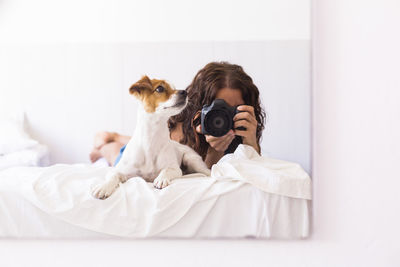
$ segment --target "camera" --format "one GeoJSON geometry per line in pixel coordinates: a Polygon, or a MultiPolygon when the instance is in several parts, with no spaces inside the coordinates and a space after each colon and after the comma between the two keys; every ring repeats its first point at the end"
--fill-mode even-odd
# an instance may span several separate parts
{"type": "MultiPolygon", "coordinates": [[[[229,105],[222,99],[216,99],[209,105],[204,105],[201,112],[201,128],[203,134],[211,135],[217,137],[222,136],[229,132],[230,129],[233,129],[234,124],[233,122],[233,118],[238,112],[237,107],[233,107],[229,105]]],[[[238,127],[239,130],[245,130],[245,127],[238,127]]]]}

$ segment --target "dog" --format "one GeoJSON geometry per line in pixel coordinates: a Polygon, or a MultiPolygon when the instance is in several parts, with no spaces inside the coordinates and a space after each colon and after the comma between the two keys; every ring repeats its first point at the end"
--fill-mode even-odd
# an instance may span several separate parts
{"type": "Polygon", "coordinates": [[[143,76],[141,79],[130,87],[129,92],[138,99],[140,104],[137,115],[137,125],[132,136],[125,149],[119,162],[106,174],[106,181],[94,187],[92,194],[95,198],[102,199],[108,198],[117,188],[121,182],[123,183],[132,177],[141,177],[148,182],[153,182],[154,187],[161,189],[169,185],[173,179],[182,177],[181,165],[185,166],[186,170],[190,173],[201,173],[210,177],[210,171],[199,154],[189,147],[179,143],[170,139],[167,122],[170,116],[179,114],[186,106],[188,101],[186,90],[177,90],[165,80],[151,79],[147,76],[143,76]]]}

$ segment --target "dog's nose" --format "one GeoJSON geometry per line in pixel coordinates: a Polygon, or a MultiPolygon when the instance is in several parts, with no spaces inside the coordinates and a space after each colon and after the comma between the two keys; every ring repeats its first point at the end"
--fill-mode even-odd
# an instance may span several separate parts
{"type": "Polygon", "coordinates": [[[178,90],[178,95],[184,97],[188,96],[187,95],[187,94],[186,90],[178,90]]]}

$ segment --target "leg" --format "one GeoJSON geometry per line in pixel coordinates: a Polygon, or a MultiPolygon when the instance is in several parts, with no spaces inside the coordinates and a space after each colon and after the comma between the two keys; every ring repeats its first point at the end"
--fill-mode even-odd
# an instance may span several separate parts
{"type": "Polygon", "coordinates": [[[157,177],[153,182],[154,187],[160,189],[164,188],[170,184],[173,179],[177,178],[182,176],[182,172],[180,168],[178,167],[174,168],[169,168],[163,169],[157,177]]]}
{"type": "Polygon", "coordinates": [[[101,155],[106,159],[110,166],[113,166],[117,157],[119,156],[120,150],[120,149],[125,145],[119,142],[110,142],[112,143],[108,143],[102,146],[100,150],[101,155]]]}
{"type": "Polygon", "coordinates": [[[194,150],[188,146],[178,143],[175,144],[175,145],[179,152],[182,156],[182,164],[186,166],[189,173],[201,173],[207,176],[208,176],[212,175],[210,170],[199,154],[194,150]]]}
{"type": "Polygon", "coordinates": [[[109,142],[111,143],[104,144],[100,149],[96,148],[93,148],[92,152],[90,154],[90,158],[92,163],[98,160],[99,158],[104,157],[107,161],[110,166],[113,166],[115,161],[118,156],[120,152],[120,150],[124,145],[124,144],[117,142],[109,142]]]}
{"type": "Polygon", "coordinates": [[[94,148],[100,149],[102,146],[108,143],[116,141],[118,134],[113,132],[107,132],[103,131],[105,132],[100,132],[96,133],[94,140],[94,148]]]}
{"type": "MultiPolygon", "coordinates": [[[[116,166],[111,168],[109,172],[107,173],[106,178],[104,182],[96,186],[92,191],[92,195],[97,198],[102,199],[108,198],[118,187],[120,183],[126,182],[129,178],[134,176],[138,172],[134,164],[126,164],[121,160],[116,166]]],[[[122,157],[123,158],[127,156],[125,152],[122,157]]],[[[104,147],[108,148],[106,144],[104,147]]],[[[114,149],[110,151],[115,151],[114,149]]],[[[128,155],[129,158],[129,152],[128,155]]]]}
{"type": "Polygon", "coordinates": [[[96,148],[93,148],[90,154],[89,153],[90,160],[93,164],[95,162],[102,157],[100,150],[96,148]]]}
{"type": "Polygon", "coordinates": [[[115,160],[119,153],[119,149],[125,144],[121,141],[126,141],[129,137],[124,136],[120,136],[119,134],[112,132],[99,132],[95,135],[93,148],[90,154],[90,159],[92,163],[98,160],[99,158],[104,157],[110,165],[114,164],[115,160]]]}
{"type": "Polygon", "coordinates": [[[118,187],[120,182],[125,182],[128,178],[123,174],[119,172],[114,168],[108,173],[107,172],[106,181],[96,186],[92,191],[92,195],[97,198],[100,199],[105,199],[109,197],[117,188],[118,187]]]}
{"type": "Polygon", "coordinates": [[[210,170],[207,166],[202,159],[200,155],[193,151],[188,150],[184,153],[183,158],[183,162],[186,167],[187,167],[189,172],[196,173],[201,173],[207,176],[210,176],[211,174],[210,170]]]}

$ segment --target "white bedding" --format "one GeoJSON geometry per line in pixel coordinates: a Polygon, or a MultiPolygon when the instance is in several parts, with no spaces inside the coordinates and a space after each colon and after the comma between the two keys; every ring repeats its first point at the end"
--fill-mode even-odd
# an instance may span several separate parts
{"type": "Polygon", "coordinates": [[[0,170],[17,166],[48,166],[49,154],[47,146],[41,144],[37,141],[31,138],[25,130],[25,115],[23,111],[19,110],[7,110],[7,113],[0,113],[0,170]]]}
{"type": "Polygon", "coordinates": [[[49,166],[49,154],[47,146],[40,144],[36,144],[36,145],[22,150],[0,155],[0,170],[6,169],[11,167],[22,166],[49,166]]]}
{"type": "Polygon", "coordinates": [[[105,177],[108,167],[99,167],[87,165],[56,165],[45,168],[13,168],[0,172],[0,235],[8,237],[107,237],[111,236],[128,237],[230,237],[299,238],[308,236],[309,222],[309,200],[311,196],[311,182],[309,177],[298,164],[261,157],[250,146],[240,145],[234,154],[226,155],[220,162],[213,166],[211,177],[202,177],[196,173],[189,178],[177,179],[169,186],[161,190],[156,189],[149,183],[140,178],[133,178],[122,184],[112,196],[105,200],[94,199],[90,194],[91,188],[105,177]]]}

